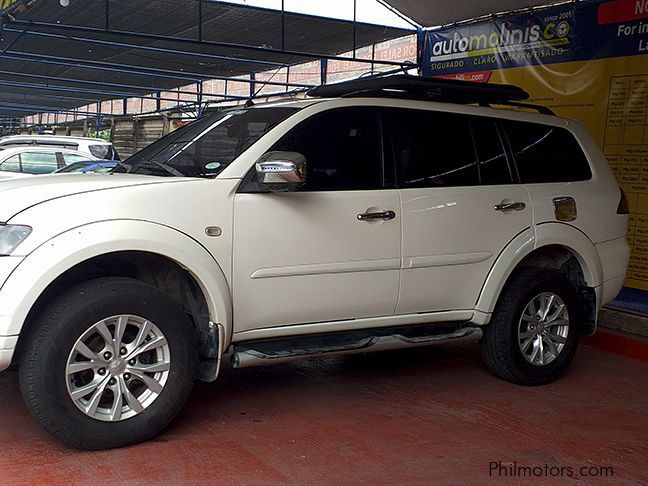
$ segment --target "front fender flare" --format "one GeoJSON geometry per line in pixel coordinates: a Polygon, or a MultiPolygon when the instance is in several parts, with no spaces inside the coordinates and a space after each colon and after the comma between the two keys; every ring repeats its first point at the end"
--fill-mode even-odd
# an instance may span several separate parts
{"type": "Polygon", "coordinates": [[[85,225],[65,231],[45,242],[25,257],[9,276],[0,291],[0,335],[18,335],[32,307],[42,293],[55,279],[74,266],[97,256],[120,251],[140,251],[154,253],[169,258],[188,271],[197,282],[205,296],[212,322],[223,325],[225,339],[231,339],[232,307],[229,285],[217,261],[200,243],[184,233],[164,225],[142,220],[108,220],[85,225]]]}

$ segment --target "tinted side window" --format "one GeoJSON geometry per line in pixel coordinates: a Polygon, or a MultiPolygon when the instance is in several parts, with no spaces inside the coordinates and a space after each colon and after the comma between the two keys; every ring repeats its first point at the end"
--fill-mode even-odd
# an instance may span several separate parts
{"type": "Polygon", "coordinates": [[[58,166],[56,153],[45,153],[29,152],[21,154],[22,166],[22,170],[24,173],[35,174],[46,174],[51,173],[57,170],[58,166]]]}
{"type": "Polygon", "coordinates": [[[376,189],[381,187],[382,149],[380,141],[379,119],[377,110],[369,107],[335,109],[316,115],[302,122],[272,147],[271,151],[294,151],[304,155],[307,162],[307,182],[301,190],[359,190],[376,189]]]}
{"type": "Polygon", "coordinates": [[[86,156],[73,154],[69,154],[65,153],[63,155],[66,165],[69,164],[76,162],[88,161],[90,159],[86,156]]]}
{"type": "Polygon", "coordinates": [[[15,155],[10,157],[3,162],[0,166],[0,171],[15,172],[21,172],[20,167],[20,155],[15,155]]]}
{"type": "Polygon", "coordinates": [[[482,185],[512,184],[513,180],[510,168],[502,140],[494,119],[479,117],[473,117],[472,122],[473,134],[479,162],[479,169],[480,181],[482,185]]]}
{"type": "Polygon", "coordinates": [[[404,188],[446,186],[466,186],[479,184],[479,179],[476,156],[471,135],[469,117],[441,112],[404,109],[389,110],[391,115],[390,122],[397,167],[399,186],[404,188]]]}
{"type": "Polygon", "coordinates": [[[582,150],[573,135],[564,128],[521,122],[506,121],[504,124],[515,159],[522,183],[564,182],[581,181],[590,179],[592,175],[590,166],[582,150]]]}

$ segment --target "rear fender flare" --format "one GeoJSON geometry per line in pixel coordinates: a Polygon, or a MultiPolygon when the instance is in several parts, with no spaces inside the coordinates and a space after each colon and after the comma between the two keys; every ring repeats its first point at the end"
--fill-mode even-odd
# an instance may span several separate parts
{"type": "Polygon", "coordinates": [[[483,286],[475,306],[476,315],[474,319],[476,323],[486,324],[495,307],[504,286],[515,269],[520,264],[524,258],[534,251],[545,246],[554,245],[562,246],[573,254],[582,268],[585,281],[589,287],[595,288],[603,284],[603,276],[600,258],[593,243],[579,230],[571,225],[560,223],[546,223],[527,229],[515,237],[500,254],[491,268],[483,286]]]}

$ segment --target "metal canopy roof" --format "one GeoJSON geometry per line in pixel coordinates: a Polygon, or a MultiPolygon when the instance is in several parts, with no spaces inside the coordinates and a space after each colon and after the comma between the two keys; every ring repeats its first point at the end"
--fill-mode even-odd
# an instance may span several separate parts
{"type": "Polygon", "coordinates": [[[498,13],[535,7],[556,3],[556,0],[490,0],[486,1],[466,0],[387,0],[388,3],[400,12],[424,27],[432,27],[449,24],[461,21],[498,13]]]}
{"type": "MultiPolygon", "coordinates": [[[[271,70],[320,58],[337,59],[337,54],[408,34],[408,30],[204,0],[73,0],[69,7],[63,8],[57,0],[37,0],[25,11],[15,10],[13,20],[5,16],[0,45],[0,117],[18,117],[40,112],[68,109],[99,101],[140,96],[205,80],[271,70]]],[[[398,67],[400,63],[381,62],[398,67]]],[[[289,88],[305,87],[294,83],[289,88]]],[[[354,60],[345,56],[338,59],[354,60]]]]}

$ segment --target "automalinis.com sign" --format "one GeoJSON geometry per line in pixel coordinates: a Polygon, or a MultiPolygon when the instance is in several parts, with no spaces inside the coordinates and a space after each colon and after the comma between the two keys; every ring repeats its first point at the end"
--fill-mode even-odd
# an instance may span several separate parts
{"type": "Polygon", "coordinates": [[[648,0],[615,0],[571,3],[524,13],[519,13],[452,27],[426,31],[423,61],[423,74],[428,76],[443,75],[515,67],[524,65],[545,64],[648,53],[648,0]]]}

